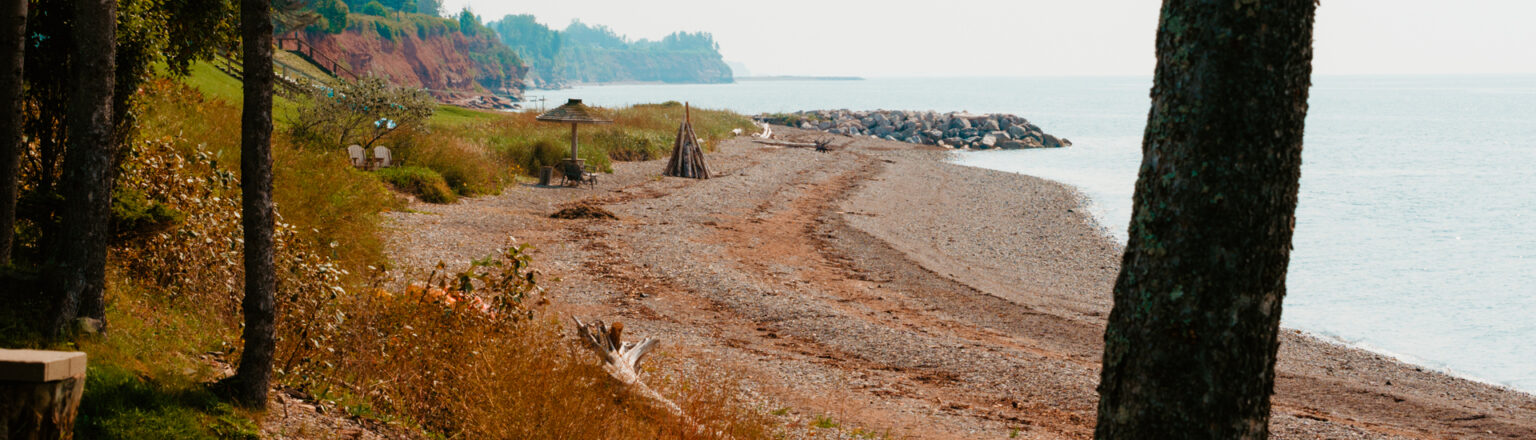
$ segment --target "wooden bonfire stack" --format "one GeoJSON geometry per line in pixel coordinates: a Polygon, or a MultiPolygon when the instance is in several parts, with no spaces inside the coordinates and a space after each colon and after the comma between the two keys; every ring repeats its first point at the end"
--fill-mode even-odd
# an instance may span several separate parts
{"type": "Polygon", "coordinates": [[[679,128],[672,155],[665,169],[663,174],[667,176],[701,179],[708,179],[710,175],[700,143],[691,125],[691,110],[685,102],[685,119],[679,128]]]}

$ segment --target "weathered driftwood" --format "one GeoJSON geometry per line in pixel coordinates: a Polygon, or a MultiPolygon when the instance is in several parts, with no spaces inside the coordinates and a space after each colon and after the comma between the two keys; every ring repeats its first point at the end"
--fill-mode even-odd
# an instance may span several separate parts
{"type": "Polygon", "coordinates": [[[812,142],[799,142],[775,140],[754,139],[751,141],[762,144],[800,148],[813,148],[817,147],[817,144],[812,142]]]}
{"type": "Polygon", "coordinates": [[[753,122],[757,125],[761,127],[762,132],[753,134],[753,138],[754,137],[765,139],[771,139],[773,135],[770,124],[762,122],[753,122]]]}
{"type": "Polygon", "coordinates": [[[578,329],[579,336],[588,348],[592,349],[599,357],[603,364],[603,368],[615,379],[635,394],[653,401],[658,406],[680,417],[687,417],[678,405],[647,386],[640,380],[638,366],[643,357],[660,341],[653,338],[646,338],[637,344],[622,341],[622,323],[614,323],[611,327],[599,319],[591,323],[584,323],[578,318],[572,317],[578,329]]]}
{"type": "Polygon", "coordinates": [[[679,127],[671,157],[663,173],[665,176],[707,179],[711,176],[705,160],[701,145],[691,125],[691,112],[685,104],[685,120],[679,127]]]}

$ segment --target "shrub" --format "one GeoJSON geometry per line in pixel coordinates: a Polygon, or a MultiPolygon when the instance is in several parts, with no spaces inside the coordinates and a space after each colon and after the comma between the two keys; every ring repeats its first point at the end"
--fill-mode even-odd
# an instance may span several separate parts
{"type": "Polygon", "coordinates": [[[479,144],[456,138],[438,138],[428,143],[413,143],[405,147],[401,157],[411,164],[428,168],[440,174],[450,188],[458,195],[467,196],[483,194],[499,194],[502,188],[510,179],[512,173],[509,165],[492,156],[489,149],[479,144]]]}
{"type": "Polygon", "coordinates": [[[387,41],[394,41],[395,36],[394,33],[394,29],[388,24],[381,21],[375,21],[374,26],[375,30],[380,37],[387,41]]]}
{"type": "Polygon", "coordinates": [[[361,11],[362,14],[381,17],[387,16],[388,12],[387,8],[377,1],[371,1],[364,5],[361,11]]]}
{"type": "Polygon", "coordinates": [[[521,169],[527,170],[532,174],[544,166],[555,166],[568,155],[567,150],[546,139],[541,139],[524,148],[508,148],[505,154],[512,163],[518,164],[521,169]]]}
{"type": "Polygon", "coordinates": [[[456,199],[455,193],[449,186],[442,175],[431,169],[418,166],[404,166],[379,170],[375,174],[383,181],[388,183],[400,191],[410,193],[429,203],[453,203],[456,199]]]}

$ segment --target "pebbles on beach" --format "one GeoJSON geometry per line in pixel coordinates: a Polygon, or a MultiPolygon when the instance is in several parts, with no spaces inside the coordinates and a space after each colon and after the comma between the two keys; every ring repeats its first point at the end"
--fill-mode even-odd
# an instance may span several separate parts
{"type": "MultiPolygon", "coordinates": [[[[826,154],[728,139],[709,159],[718,176],[709,180],[661,178],[662,161],[622,163],[593,190],[525,185],[451,205],[413,205],[423,213],[392,213],[391,257],[402,266],[428,268],[440,260],[455,262],[485,256],[512,236],[535,245],[534,267],[562,280],[545,286],[557,312],[624,321],[628,332],[664,340],[650,364],[678,378],[730,376],[761,407],[775,409],[790,438],[838,438],[857,428],[917,438],[1087,438],[1093,429],[1102,334],[1120,254],[1119,246],[1098,231],[1072,188],[1042,179],[945,163],[943,149],[862,137],[837,140],[844,148],[826,154]],[[578,200],[614,212],[618,220],[554,220],[547,215],[578,200]],[[842,428],[809,427],[819,416],[838,421],[842,428]]],[[[1282,337],[1272,430],[1275,438],[1536,438],[1536,397],[1458,379],[1287,331],[1282,337]]],[[[824,131],[773,127],[780,136],[801,142],[828,136],[824,131]]]]}

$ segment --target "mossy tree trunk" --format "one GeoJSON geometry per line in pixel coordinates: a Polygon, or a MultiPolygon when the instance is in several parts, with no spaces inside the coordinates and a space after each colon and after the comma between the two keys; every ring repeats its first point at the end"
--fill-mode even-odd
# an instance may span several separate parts
{"type": "Polygon", "coordinates": [[[1316,0],[1164,0],[1157,37],[1157,66],[1127,245],[1106,332],[1096,437],[1119,439],[1180,438],[1213,439],[1266,439],[1279,326],[1294,221],[1310,75],[1312,28],[1316,0]]]}
{"type": "Polygon", "coordinates": [[[19,185],[19,165],[22,146],[22,93],[24,54],[28,0],[4,0],[0,5],[0,268],[10,263],[15,234],[16,208],[19,185]]]}
{"type": "Polygon", "coordinates": [[[116,2],[112,0],[75,0],[73,4],[72,88],[69,92],[66,123],[68,139],[58,191],[63,198],[58,239],[49,253],[49,291],[58,304],[51,328],[55,334],[62,333],[78,317],[92,318],[105,323],[104,286],[111,197],[115,174],[115,148],[118,142],[113,115],[116,41],[116,2]]]}
{"type": "Polygon", "coordinates": [[[242,120],[241,180],[244,246],[244,297],[242,307],[245,323],[243,331],[244,350],[233,381],[236,401],[247,407],[266,408],[275,344],[275,303],[276,275],[274,265],[274,207],[272,199],[272,159],[271,148],[273,88],[274,83],[271,10],[269,0],[241,0],[241,24],[244,74],[242,120]]]}

